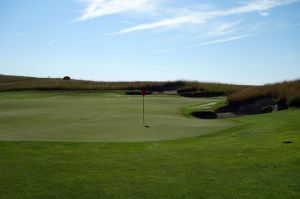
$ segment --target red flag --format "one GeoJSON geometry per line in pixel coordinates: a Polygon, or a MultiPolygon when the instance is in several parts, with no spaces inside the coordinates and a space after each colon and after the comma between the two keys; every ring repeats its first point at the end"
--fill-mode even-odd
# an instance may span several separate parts
{"type": "Polygon", "coordinates": [[[141,91],[141,95],[144,96],[146,95],[146,92],[143,88],[141,91]]]}

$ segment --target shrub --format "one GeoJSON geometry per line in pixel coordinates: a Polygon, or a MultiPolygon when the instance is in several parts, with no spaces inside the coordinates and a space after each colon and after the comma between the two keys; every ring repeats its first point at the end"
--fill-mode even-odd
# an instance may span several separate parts
{"type": "Polygon", "coordinates": [[[62,80],[70,80],[72,79],[68,76],[66,76],[62,78],[64,79],[62,80]]]}

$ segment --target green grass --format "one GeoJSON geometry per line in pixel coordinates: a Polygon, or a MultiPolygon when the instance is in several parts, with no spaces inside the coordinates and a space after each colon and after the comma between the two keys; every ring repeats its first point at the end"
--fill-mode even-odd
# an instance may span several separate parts
{"type": "MultiPolygon", "coordinates": [[[[132,96],[124,96],[119,93],[82,93],[48,93],[25,92],[20,93],[1,93],[1,109],[0,130],[1,140],[30,140],[37,136],[39,140],[51,140],[58,136],[62,141],[58,142],[40,141],[0,141],[0,198],[163,198],[291,198],[300,198],[300,121],[300,109],[295,109],[269,114],[250,116],[216,121],[216,124],[209,121],[185,117],[180,113],[184,108],[192,105],[213,103],[217,99],[190,99],[172,96],[147,96],[147,106],[156,110],[147,110],[152,127],[140,131],[146,138],[139,137],[137,133],[134,137],[129,129],[121,128],[131,139],[119,144],[119,138],[115,136],[113,142],[102,142],[103,137],[83,129],[93,130],[83,123],[92,120],[97,126],[98,120],[93,120],[94,115],[100,116],[95,109],[105,106],[110,106],[109,110],[116,112],[120,107],[124,108],[123,114],[127,113],[132,120],[139,111],[135,106],[140,107],[140,98],[132,96]],[[80,138],[72,139],[72,131],[79,135],[76,128],[80,128],[82,141],[93,139],[100,142],[76,142],[80,138]],[[155,125],[160,125],[161,130],[171,135],[157,135],[152,131],[155,125]],[[172,136],[178,128],[182,128],[187,135],[172,136]],[[149,130],[156,135],[149,137],[144,130],[149,130]],[[30,135],[30,132],[39,129],[45,129],[36,133],[30,135]],[[70,122],[79,123],[76,127],[70,126],[70,122]],[[109,104],[114,102],[124,103],[113,106],[109,104]],[[292,144],[283,144],[282,141],[292,141],[292,144]],[[54,119],[49,118],[49,111],[53,114],[54,119]],[[43,120],[44,116],[49,120],[48,124],[43,120]],[[63,125],[71,131],[63,131],[63,125]],[[176,125],[169,130],[168,124],[176,125]],[[64,125],[59,123],[61,119],[65,121],[64,125]],[[149,141],[158,140],[172,139],[167,141],[149,141]],[[60,130],[61,134],[56,134],[55,130],[60,130]],[[89,115],[87,120],[80,118],[89,115]],[[61,142],[67,139],[74,142],[61,142]],[[196,134],[189,134],[195,129],[196,134]],[[163,119],[169,122],[164,124],[163,119]],[[75,109],[76,113],[70,115],[75,109]],[[27,133],[26,128],[31,129],[27,133]],[[47,135],[52,133],[56,136],[47,135]]],[[[102,128],[98,128],[98,133],[107,134],[102,128]]],[[[118,119],[126,120],[118,114],[118,119]]],[[[222,99],[217,100],[220,104],[222,99]]]]}
{"type": "Polygon", "coordinates": [[[200,121],[196,118],[190,119],[182,116],[181,112],[181,108],[195,103],[205,104],[213,100],[209,99],[193,99],[176,96],[156,95],[145,97],[145,119],[150,128],[144,128],[142,121],[142,96],[130,96],[124,95],[117,91],[112,92],[100,92],[96,93],[88,92],[24,92],[16,92],[0,93],[0,106],[1,110],[0,115],[0,140],[7,140],[48,141],[76,141],[99,142],[128,142],[169,140],[202,135],[215,132],[228,126],[232,125],[232,122],[226,122],[214,120],[208,121],[200,121]]]}
{"type": "MultiPolygon", "coordinates": [[[[214,111],[219,108],[224,106],[228,104],[227,103],[224,99],[224,97],[216,97],[212,98],[209,99],[211,99],[210,102],[206,103],[201,103],[184,106],[181,110],[182,114],[187,117],[192,118],[192,113],[198,111],[214,111]]],[[[222,120],[222,122],[227,122],[226,120],[222,120]]],[[[208,120],[206,121],[211,121],[209,120],[208,120]]],[[[202,119],[201,121],[203,121],[202,119]]]]}

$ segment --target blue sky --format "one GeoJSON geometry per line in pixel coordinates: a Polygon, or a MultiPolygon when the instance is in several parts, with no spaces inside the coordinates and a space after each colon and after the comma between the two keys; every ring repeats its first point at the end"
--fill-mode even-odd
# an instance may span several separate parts
{"type": "Polygon", "coordinates": [[[191,80],[251,84],[260,84],[285,80],[300,78],[300,0],[210,0],[62,0],[1,0],[0,5],[0,74],[6,74],[45,77],[62,77],[66,75],[79,79],[114,81],[125,80],[131,81],[138,80],[191,80]]]}

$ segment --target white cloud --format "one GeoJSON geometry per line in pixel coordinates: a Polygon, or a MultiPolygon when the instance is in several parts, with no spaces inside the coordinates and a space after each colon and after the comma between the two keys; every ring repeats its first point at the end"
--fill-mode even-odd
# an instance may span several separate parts
{"type": "Polygon", "coordinates": [[[300,0],[254,0],[256,1],[251,1],[251,2],[242,6],[225,11],[224,10],[224,15],[228,15],[241,14],[255,11],[260,12],[268,10],[273,8],[276,7],[292,3],[299,1],[300,0]]]}
{"type": "Polygon", "coordinates": [[[269,13],[267,12],[259,12],[260,15],[265,17],[269,16],[269,13]]]}
{"type": "Polygon", "coordinates": [[[154,6],[153,1],[149,0],[89,0],[85,2],[88,4],[82,15],[78,18],[75,20],[80,21],[91,19],[92,19],[103,16],[115,14],[127,11],[144,12],[153,9],[154,6]]]}
{"type": "Polygon", "coordinates": [[[222,39],[213,40],[205,42],[198,43],[189,45],[182,46],[177,48],[167,49],[158,51],[155,53],[165,53],[174,51],[182,49],[191,48],[201,46],[206,46],[218,44],[225,43],[229,42],[246,38],[254,36],[254,34],[247,34],[243,35],[239,35],[231,37],[222,38],[222,39]]]}
{"type": "Polygon", "coordinates": [[[231,33],[235,31],[236,27],[237,26],[241,23],[240,21],[236,21],[234,22],[224,22],[216,24],[215,24],[206,32],[204,36],[208,36],[209,37],[214,36],[218,36],[227,34],[231,33]]]}
{"type": "Polygon", "coordinates": [[[207,22],[206,21],[205,17],[207,17],[208,16],[203,17],[201,21],[200,18],[198,15],[191,14],[191,15],[177,17],[172,19],[166,19],[162,20],[152,23],[138,25],[131,28],[123,29],[116,33],[117,34],[127,33],[141,30],[159,28],[159,27],[174,26],[178,26],[182,24],[191,23],[195,23],[199,24],[207,22]]]}
{"type": "Polygon", "coordinates": [[[191,31],[198,34],[197,37],[204,42],[161,51],[159,53],[167,52],[183,48],[188,48],[196,46],[204,46],[223,43],[250,37],[256,33],[259,26],[252,28],[254,30],[245,30],[245,26],[241,25],[241,20],[230,22],[225,21],[231,16],[238,16],[251,13],[255,13],[261,16],[265,17],[269,15],[269,10],[281,6],[297,2],[299,2],[300,0],[248,0],[244,3],[231,8],[217,8],[210,5],[212,4],[197,4],[192,6],[182,7],[174,7],[172,0],[80,0],[85,2],[87,6],[82,15],[77,20],[81,21],[114,14],[137,12],[151,14],[156,13],[155,17],[159,17],[162,19],[152,22],[139,24],[108,34],[103,35],[105,36],[130,33],[139,31],[166,28],[176,28],[185,27],[184,31],[191,31]],[[239,35],[208,41],[204,41],[209,37],[214,37],[219,36],[232,35],[234,33],[239,35]],[[169,4],[162,5],[166,2],[172,2],[169,4]]]}
{"type": "Polygon", "coordinates": [[[199,46],[204,46],[216,44],[224,43],[236,40],[241,40],[239,39],[247,38],[253,36],[252,34],[246,34],[248,35],[244,35],[229,37],[221,39],[219,39],[211,41],[201,43],[193,45],[188,46],[190,47],[199,46]]]}
{"type": "Polygon", "coordinates": [[[219,10],[209,11],[203,12],[191,11],[183,16],[177,16],[172,18],[164,19],[154,22],[150,23],[142,24],[129,28],[123,29],[117,32],[117,34],[127,33],[132,32],[143,30],[158,28],[163,27],[168,27],[181,26],[187,24],[202,24],[207,22],[212,19],[219,17],[229,16],[243,14],[253,12],[259,12],[261,13],[270,9],[280,6],[300,1],[298,0],[256,0],[244,5],[239,6],[231,9],[223,10],[219,10]]]}
{"type": "Polygon", "coordinates": [[[203,12],[205,13],[190,12],[190,13],[183,16],[174,17],[174,18],[165,19],[158,21],[152,23],[142,24],[129,28],[123,29],[117,32],[117,34],[127,33],[132,32],[143,30],[158,28],[163,27],[174,27],[183,25],[188,24],[202,24],[207,22],[210,18],[214,18],[217,13],[215,12],[203,12]]]}

